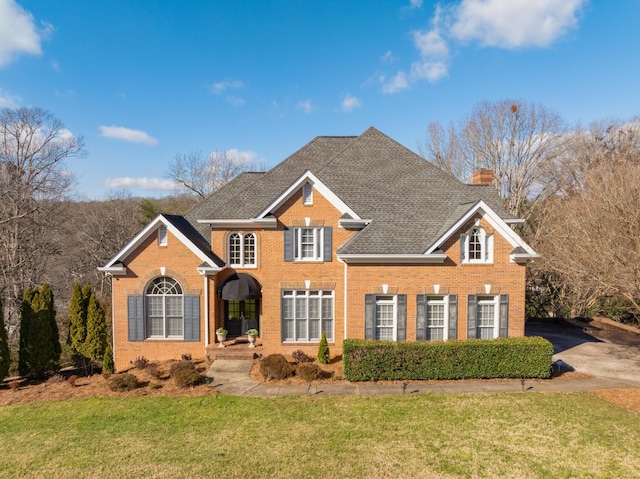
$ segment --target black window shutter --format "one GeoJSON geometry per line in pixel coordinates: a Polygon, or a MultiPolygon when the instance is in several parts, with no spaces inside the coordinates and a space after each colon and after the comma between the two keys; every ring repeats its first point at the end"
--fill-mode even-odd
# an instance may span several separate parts
{"type": "Polygon", "coordinates": [[[284,232],[284,261],[288,262],[292,262],[294,258],[293,248],[294,236],[294,230],[291,228],[285,227],[284,232]]]}
{"type": "Polygon", "coordinates": [[[457,339],[458,308],[458,294],[449,294],[448,321],[449,321],[448,328],[448,339],[457,339]]]}
{"type": "Polygon", "coordinates": [[[188,295],[184,297],[184,340],[189,341],[196,342],[200,341],[200,305],[199,296],[188,295]]]}
{"type": "Polygon", "coordinates": [[[127,297],[128,307],[128,341],[144,341],[144,320],[143,295],[131,295],[127,297]]]}
{"type": "Polygon", "coordinates": [[[467,321],[467,338],[469,339],[477,337],[477,329],[476,325],[477,317],[477,295],[468,295],[467,321]]]}
{"type": "Polygon", "coordinates": [[[375,339],[375,328],[374,324],[375,308],[375,295],[369,294],[365,294],[365,339],[375,339]]]}
{"type": "Polygon", "coordinates": [[[426,295],[417,295],[416,306],[416,341],[422,341],[426,340],[426,295]]]}
{"type": "Polygon", "coordinates": [[[326,263],[332,261],[332,227],[324,227],[323,238],[324,243],[323,244],[323,259],[326,263]]]}
{"type": "Polygon", "coordinates": [[[503,293],[500,297],[500,309],[499,332],[499,337],[508,337],[508,322],[509,302],[508,295],[503,293]]]}
{"type": "Polygon", "coordinates": [[[397,341],[406,341],[406,327],[407,305],[407,294],[400,294],[397,298],[397,305],[398,309],[397,314],[397,341]]]}

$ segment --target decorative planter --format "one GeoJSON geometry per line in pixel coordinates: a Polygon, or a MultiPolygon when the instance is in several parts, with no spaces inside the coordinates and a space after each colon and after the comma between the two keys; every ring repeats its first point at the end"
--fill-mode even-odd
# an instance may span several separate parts
{"type": "Polygon", "coordinates": [[[217,339],[219,343],[219,348],[223,348],[226,347],[224,343],[225,339],[226,341],[227,334],[216,333],[217,339]]]}
{"type": "Polygon", "coordinates": [[[249,343],[249,348],[255,348],[256,336],[257,335],[254,335],[248,334],[247,337],[250,344],[249,343]]]}

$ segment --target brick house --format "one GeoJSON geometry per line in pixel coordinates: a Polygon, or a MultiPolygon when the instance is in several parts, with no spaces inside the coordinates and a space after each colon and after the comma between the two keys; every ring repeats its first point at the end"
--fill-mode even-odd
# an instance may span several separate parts
{"type": "Polygon", "coordinates": [[[100,270],[113,276],[113,336],[115,365],[120,370],[140,355],[152,360],[179,358],[183,353],[203,358],[208,347],[215,346],[215,329],[222,326],[238,337],[252,326],[259,330],[264,354],[289,353],[299,348],[314,356],[322,332],[326,333],[332,355],[340,354],[344,338],[362,338],[411,341],[522,336],[524,332],[526,263],[538,256],[511,228],[522,221],[506,212],[492,182],[492,172],[484,170],[475,173],[474,184],[463,184],[372,127],[357,137],[318,137],[267,172],[241,174],[183,216],[159,215],[100,270]]]}

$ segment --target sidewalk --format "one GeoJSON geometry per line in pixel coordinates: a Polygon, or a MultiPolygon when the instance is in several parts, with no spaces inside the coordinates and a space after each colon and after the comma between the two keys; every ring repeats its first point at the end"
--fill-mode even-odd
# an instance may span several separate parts
{"type": "Polygon", "coordinates": [[[640,384],[626,381],[597,377],[578,379],[554,379],[550,380],[528,379],[524,381],[524,387],[520,379],[490,380],[477,380],[443,381],[439,383],[406,382],[406,388],[403,383],[383,384],[349,382],[313,384],[309,385],[277,385],[255,382],[248,376],[253,362],[246,360],[218,359],[213,364],[206,376],[214,379],[210,384],[222,393],[239,396],[265,397],[319,395],[366,395],[424,393],[481,393],[504,392],[575,392],[602,389],[625,388],[639,388],[640,384]]]}

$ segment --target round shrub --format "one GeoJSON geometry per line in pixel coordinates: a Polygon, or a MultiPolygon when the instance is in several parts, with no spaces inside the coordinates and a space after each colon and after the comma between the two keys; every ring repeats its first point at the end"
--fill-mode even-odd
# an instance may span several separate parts
{"type": "Polygon", "coordinates": [[[183,361],[178,361],[172,364],[170,370],[170,376],[174,379],[176,386],[181,388],[192,387],[200,384],[203,382],[203,378],[196,369],[195,365],[192,361],[182,360],[183,361]]]}
{"type": "Polygon", "coordinates": [[[318,380],[323,378],[323,371],[316,363],[301,363],[297,366],[296,371],[296,375],[300,378],[305,381],[309,381],[318,380]]]}
{"type": "Polygon", "coordinates": [[[135,389],[139,387],[139,383],[137,378],[135,375],[128,373],[122,373],[124,374],[113,375],[108,381],[108,385],[111,390],[117,392],[129,391],[135,389]]]}
{"type": "Polygon", "coordinates": [[[295,370],[295,366],[289,363],[282,354],[272,354],[262,359],[260,363],[260,371],[262,375],[269,379],[278,380],[285,379],[293,375],[295,370]]]}
{"type": "Polygon", "coordinates": [[[314,359],[303,351],[299,349],[295,351],[292,354],[293,359],[298,363],[303,363],[312,362],[315,360],[314,359]]]}

